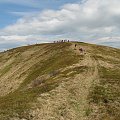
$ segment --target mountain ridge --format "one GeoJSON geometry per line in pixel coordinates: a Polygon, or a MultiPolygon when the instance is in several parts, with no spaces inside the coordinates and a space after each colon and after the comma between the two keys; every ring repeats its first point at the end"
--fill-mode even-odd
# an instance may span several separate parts
{"type": "Polygon", "coordinates": [[[120,74],[119,76],[120,68],[120,51],[119,49],[94,45],[80,42],[72,42],[68,43],[57,43],[39,44],[12,49],[8,51],[0,53],[0,103],[0,120],[23,120],[21,119],[30,120],[66,120],[92,120],[93,118],[96,120],[100,119],[105,120],[115,120],[119,119],[119,107],[120,103],[119,94],[119,88],[120,80],[119,82],[120,74]],[[81,48],[86,51],[79,51],[80,47],[81,48]],[[118,91],[118,93],[115,92],[118,91]]]}

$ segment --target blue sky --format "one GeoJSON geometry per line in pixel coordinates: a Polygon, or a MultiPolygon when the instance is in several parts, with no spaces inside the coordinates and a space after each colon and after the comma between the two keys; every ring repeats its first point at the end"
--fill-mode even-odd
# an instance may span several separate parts
{"type": "Polygon", "coordinates": [[[86,42],[111,46],[115,47],[120,48],[120,0],[0,0],[0,51],[8,49],[19,46],[30,44],[47,42],[51,42],[55,40],[64,39],[76,40],[86,42]]]}
{"type": "Polygon", "coordinates": [[[79,1],[77,0],[20,0],[18,1],[20,2],[16,2],[19,0],[2,0],[0,2],[0,28],[3,28],[8,25],[11,24],[15,23],[17,20],[18,19],[22,16],[18,14],[11,14],[15,12],[16,12],[20,13],[18,12],[24,12],[22,13],[26,12],[24,13],[29,12],[27,13],[35,12],[39,11],[39,12],[45,9],[59,9],[60,7],[61,6],[67,3],[75,3],[79,1]],[[28,1],[26,2],[23,1],[28,1]]]}

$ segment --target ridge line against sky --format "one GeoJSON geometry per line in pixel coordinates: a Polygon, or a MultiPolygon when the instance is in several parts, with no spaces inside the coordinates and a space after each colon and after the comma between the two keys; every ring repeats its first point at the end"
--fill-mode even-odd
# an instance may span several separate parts
{"type": "Polygon", "coordinates": [[[45,0],[47,1],[39,0],[19,0],[21,1],[13,0],[1,0],[0,3],[0,13],[1,11],[0,20],[0,50],[11,48],[18,46],[29,44],[44,42],[49,42],[55,40],[61,39],[80,40],[86,42],[102,44],[120,48],[120,22],[119,24],[120,18],[120,1],[118,0],[63,0],[45,0]]]}

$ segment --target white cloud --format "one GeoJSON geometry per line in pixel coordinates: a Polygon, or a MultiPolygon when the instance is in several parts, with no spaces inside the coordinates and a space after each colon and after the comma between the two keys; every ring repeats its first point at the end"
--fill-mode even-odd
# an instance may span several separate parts
{"type": "MultiPolygon", "coordinates": [[[[60,35],[62,39],[63,38],[80,39],[85,40],[94,39],[98,39],[96,40],[100,41],[102,40],[97,38],[103,37],[102,38],[107,36],[111,37],[112,36],[119,36],[120,30],[120,0],[88,0],[81,3],[73,4],[67,4],[63,6],[62,6],[60,10],[46,10],[42,12],[38,13],[34,15],[27,15],[17,21],[15,24],[7,26],[7,27],[1,30],[0,31],[0,35],[4,36],[12,36],[17,40],[15,41],[24,39],[23,40],[33,39],[38,39],[39,36],[41,41],[41,37],[45,38],[44,41],[46,41],[53,39],[59,38],[60,40],[60,35]],[[37,36],[38,37],[33,37],[33,36],[37,36]]],[[[8,37],[5,37],[10,40],[12,40],[8,37]]],[[[111,41],[111,39],[108,40],[111,41]]]]}

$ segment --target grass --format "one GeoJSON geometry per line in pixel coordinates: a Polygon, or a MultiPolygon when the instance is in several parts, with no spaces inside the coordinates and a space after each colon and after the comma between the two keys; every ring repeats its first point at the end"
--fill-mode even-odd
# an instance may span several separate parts
{"type": "Polygon", "coordinates": [[[90,101],[90,104],[92,104],[92,103],[97,105],[99,109],[100,114],[104,113],[104,116],[100,116],[99,120],[100,119],[107,120],[111,119],[109,120],[119,120],[120,114],[119,115],[120,111],[119,107],[120,103],[120,76],[119,72],[120,74],[120,69],[108,69],[104,67],[99,66],[100,79],[100,83],[96,85],[94,85],[93,89],[90,93],[89,97],[90,101]]]}
{"type": "MultiPolygon", "coordinates": [[[[6,120],[13,117],[16,117],[30,119],[29,111],[31,107],[31,103],[36,100],[37,96],[45,92],[49,92],[50,91],[59,85],[60,80],[53,80],[53,77],[51,77],[48,79],[47,79],[45,83],[39,86],[34,87],[30,89],[27,89],[27,85],[31,83],[33,81],[39,76],[47,74],[50,74],[52,71],[62,69],[60,68],[64,68],[77,62],[78,62],[79,58],[71,51],[69,51],[69,48],[70,44],[66,44],[66,43],[64,44],[60,44],[54,45],[56,44],[50,44],[50,46],[47,46],[47,50],[49,50],[44,54],[49,54],[49,52],[50,52],[54,53],[48,58],[49,59],[43,60],[33,65],[29,70],[30,71],[27,77],[17,90],[12,93],[10,93],[7,95],[3,97],[0,97],[0,116],[1,120],[6,120]]],[[[9,67],[4,70],[6,73],[9,69],[9,67]]],[[[13,50],[16,51],[17,51],[17,49],[13,50]]],[[[21,51],[21,48],[20,49],[21,51]]]]}
{"type": "Polygon", "coordinates": [[[82,72],[87,72],[89,68],[88,66],[79,66],[77,67],[71,68],[66,70],[61,73],[62,74],[64,75],[62,76],[69,77],[73,77],[77,74],[84,73],[82,72]]]}
{"type": "Polygon", "coordinates": [[[92,109],[91,108],[87,108],[85,111],[85,116],[89,116],[92,112],[92,109]]]}
{"type": "MultiPolygon", "coordinates": [[[[40,49],[34,53],[31,57],[35,57],[39,61],[38,62],[32,65],[26,72],[27,76],[23,83],[20,86],[16,91],[12,92],[7,95],[3,97],[0,97],[0,120],[9,120],[10,118],[17,117],[21,119],[25,118],[25,119],[29,120],[33,119],[30,117],[32,117],[29,113],[30,108],[32,107],[32,103],[36,101],[38,96],[43,93],[48,92],[54,89],[59,86],[59,83],[66,78],[70,77],[74,77],[74,75],[84,72],[87,72],[89,68],[86,66],[75,67],[70,69],[68,69],[61,73],[61,69],[63,69],[76,63],[80,60],[83,60],[85,56],[75,55],[73,51],[69,50],[69,45],[70,47],[71,43],[58,43],[56,44],[48,44],[38,45],[28,46],[22,47],[8,51],[6,53],[8,52],[8,58],[6,57],[5,56],[6,60],[9,58],[14,57],[16,61],[13,66],[9,65],[5,67],[2,71],[0,71],[2,75],[5,75],[11,68],[12,67],[24,61],[24,58],[21,58],[21,53],[25,52],[27,50],[35,48],[40,49]],[[39,77],[43,75],[51,75],[49,74],[53,73],[53,75],[45,80],[44,83],[34,86],[36,87],[29,88],[28,85],[32,83],[34,81],[39,77]],[[43,47],[42,48],[45,52],[41,55],[41,46],[43,47]],[[58,73],[54,73],[54,71],[58,71],[58,73]],[[41,57],[45,59],[40,59],[41,57]],[[35,56],[38,55],[37,57],[35,56]]],[[[111,118],[114,118],[114,120],[119,120],[120,114],[119,116],[120,110],[119,108],[120,104],[120,70],[116,68],[112,69],[108,69],[104,67],[98,66],[99,70],[100,79],[100,83],[96,85],[94,85],[89,95],[90,104],[94,104],[98,106],[99,110],[99,113],[104,113],[105,115],[103,118],[101,117],[102,120],[111,120],[111,118]],[[106,115],[108,118],[110,119],[106,119],[106,115]]],[[[106,60],[108,59],[101,56],[104,55],[109,55],[113,56],[116,55],[117,58],[119,58],[119,53],[115,54],[115,52],[118,50],[114,50],[109,54],[111,50],[100,47],[97,48],[92,45],[90,46],[97,50],[96,51],[92,53],[91,53],[96,60],[101,59],[104,61],[109,61],[112,63],[112,60],[106,60]],[[99,56],[96,54],[100,53],[101,55],[99,56]]],[[[91,108],[87,108],[86,111],[86,116],[90,116],[94,110],[91,108]]],[[[62,115],[65,114],[64,108],[58,108],[62,111],[63,111],[62,115]]],[[[79,110],[78,106],[80,105],[76,103],[75,106],[77,110],[79,110]]],[[[87,46],[89,44],[80,43],[79,44],[87,46]]],[[[120,64],[118,63],[113,62],[113,64],[118,65],[120,64]]],[[[28,58],[24,62],[26,62],[30,59],[28,58]]],[[[73,90],[71,90],[72,94],[74,94],[73,90]]],[[[20,77],[22,78],[22,74],[20,77]]]]}
{"type": "Polygon", "coordinates": [[[12,64],[10,64],[4,67],[4,68],[0,70],[0,77],[7,73],[9,70],[10,72],[11,67],[12,69],[12,64]]]}

